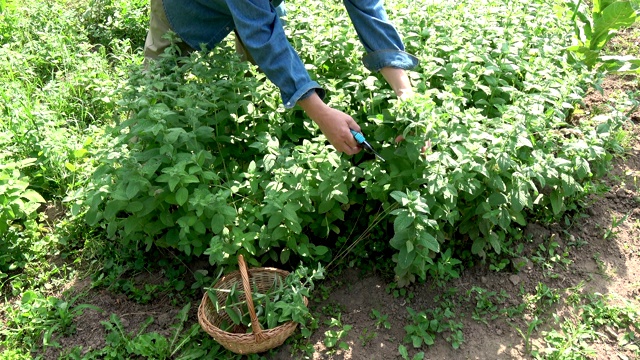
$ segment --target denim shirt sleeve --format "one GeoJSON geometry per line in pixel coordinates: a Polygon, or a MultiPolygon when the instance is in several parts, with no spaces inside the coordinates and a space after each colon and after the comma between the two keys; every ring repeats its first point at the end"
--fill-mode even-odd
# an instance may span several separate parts
{"type": "Polygon", "coordinates": [[[260,68],[271,81],[280,89],[283,102],[286,108],[292,108],[297,101],[310,95],[314,89],[323,97],[324,92],[317,82],[312,81],[299,56],[287,40],[281,21],[272,4],[266,0],[226,0],[228,5],[235,27],[247,50],[252,56],[260,68]]]}
{"type": "Polygon", "coordinates": [[[384,67],[393,67],[407,70],[412,69],[418,64],[418,59],[405,51],[404,45],[397,31],[389,21],[381,0],[343,0],[346,9],[354,26],[359,38],[367,53],[362,60],[365,67],[370,70],[375,72],[384,67]]]}

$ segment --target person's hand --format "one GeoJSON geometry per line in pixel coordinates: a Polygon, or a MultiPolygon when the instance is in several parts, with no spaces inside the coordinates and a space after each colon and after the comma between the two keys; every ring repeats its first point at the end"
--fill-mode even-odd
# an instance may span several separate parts
{"type": "Polygon", "coordinates": [[[339,110],[331,108],[320,99],[317,94],[312,94],[311,96],[298,102],[299,105],[304,109],[307,114],[319,127],[327,139],[334,147],[339,152],[343,152],[349,155],[354,155],[361,151],[350,130],[361,131],[359,125],[354,121],[352,117],[339,110]]]}

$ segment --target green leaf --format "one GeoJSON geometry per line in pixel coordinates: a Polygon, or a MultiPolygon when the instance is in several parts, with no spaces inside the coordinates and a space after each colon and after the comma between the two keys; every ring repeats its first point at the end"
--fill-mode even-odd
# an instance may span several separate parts
{"type": "Polygon", "coordinates": [[[275,328],[278,324],[278,316],[276,312],[274,310],[273,303],[269,300],[268,296],[265,301],[265,310],[267,322],[267,329],[271,329],[275,328]]]}
{"type": "Polygon", "coordinates": [[[218,214],[213,215],[211,221],[211,229],[214,234],[219,234],[223,229],[225,225],[225,217],[222,215],[218,213],[218,214]]]}
{"type": "Polygon", "coordinates": [[[291,251],[288,248],[281,251],[280,256],[280,260],[282,264],[286,264],[287,263],[290,256],[291,251]]]}
{"type": "Polygon", "coordinates": [[[507,203],[507,199],[505,195],[501,193],[493,193],[489,196],[488,201],[492,208],[496,208],[500,205],[507,203]]]}
{"type": "Polygon", "coordinates": [[[496,253],[499,254],[501,253],[501,244],[499,238],[497,234],[493,232],[491,232],[488,237],[489,241],[490,244],[496,253]]]}
{"type": "Polygon", "coordinates": [[[620,73],[636,74],[640,74],[640,58],[629,55],[624,56],[602,56],[598,59],[602,61],[600,69],[603,69],[609,72],[620,73]]]}
{"type": "Polygon", "coordinates": [[[418,236],[419,243],[423,246],[432,251],[436,253],[440,253],[440,245],[438,241],[434,236],[429,233],[425,231],[422,231],[418,236]]]}
{"type": "Polygon", "coordinates": [[[296,214],[296,210],[297,212],[300,207],[299,205],[294,205],[296,204],[289,203],[282,208],[282,214],[284,218],[292,222],[297,223],[301,221],[298,218],[298,214],[296,214]]]}
{"type": "Polygon", "coordinates": [[[20,196],[32,202],[42,203],[46,202],[44,198],[37,192],[34,190],[28,189],[23,193],[20,196]]]}
{"type": "Polygon", "coordinates": [[[410,267],[414,260],[417,253],[413,251],[409,251],[406,246],[403,246],[400,250],[398,256],[398,264],[401,268],[406,269],[410,267]]]}
{"type": "Polygon", "coordinates": [[[237,309],[229,307],[230,306],[225,306],[225,311],[234,324],[239,325],[237,324],[241,324],[241,315],[237,309]]]}
{"type": "Polygon", "coordinates": [[[423,340],[420,336],[414,335],[411,336],[412,342],[412,344],[414,348],[420,348],[423,342],[423,340]]]}
{"type": "Polygon", "coordinates": [[[85,149],[81,148],[81,149],[74,150],[73,153],[74,158],[79,159],[83,157],[87,154],[88,151],[85,149]]]}
{"type": "Polygon", "coordinates": [[[206,291],[211,302],[213,304],[216,311],[217,312],[219,312],[220,306],[217,296],[215,291],[208,289],[206,291]]]}
{"type": "Polygon", "coordinates": [[[563,198],[558,189],[554,189],[550,195],[550,202],[552,206],[553,213],[557,215],[558,214],[562,211],[563,207],[563,198]]]}
{"type": "Polygon", "coordinates": [[[178,177],[174,176],[173,176],[169,178],[168,183],[170,191],[173,192],[178,184],[179,184],[180,180],[178,177]]]}
{"type": "Polygon", "coordinates": [[[112,202],[108,202],[105,208],[103,215],[105,219],[109,221],[113,221],[115,218],[118,212],[124,209],[127,203],[128,202],[122,201],[110,201],[112,202]]]}
{"type": "Polygon", "coordinates": [[[407,349],[404,345],[400,344],[398,348],[398,350],[400,354],[404,359],[408,359],[409,354],[408,353],[407,349]]]}
{"type": "Polygon", "coordinates": [[[396,217],[394,221],[394,232],[397,233],[407,228],[413,223],[415,219],[411,216],[410,215],[408,211],[403,209],[401,209],[396,213],[396,217]]]}
{"type": "Polygon", "coordinates": [[[315,250],[314,248],[315,253],[317,256],[321,256],[327,253],[330,250],[325,246],[315,246],[315,250]]]}
{"type": "Polygon", "coordinates": [[[272,213],[269,217],[267,228],[269,229],[273,229],[281,224],[283,219],[284,219],[284,215],[280,212],[274,212],[276,213],[272,213]]]}
{"type": "Polygon", "coordinates": [[[524,191],[522,187],[512,187],[509,192],[511,200],[511,208],[516,211],[519,212],[523,210],[525,206],[527,206],[529,194],[524,191]]]}
{"type": "Polygon", "coordinates": [[[333,198],[325,201],[323,201],[321,202],[318,207],[318,213],[321,214],[325,213],[331,210],[335,205],[336,202],[333,198]]]}
{"type": "Polygon", "coordinates": [[[176,192],[175,197],[177,204],[181,206],[185,204],[187,202],[189,195],[188,189],[182,187],[176,192]]]}
{"type": "Polygon", "coordinates": [[[398,202],[402,205],[400,206],[406,206],[410,201],[407,196],[408,195],[400,191],[393,191],[390,195],[398,202]]]}
{"type": "Polygon", "coordinates": [[[615,1],[603,9],[601,13],[594,13],[593,23],[594,27],[593,38],[592,36],[590,47],[591,50],[597,50],[602,49],[607,42],[612,38],[616,30],[633,25],[636,20],[636,11],[632,6],[630,1],[615,1]]]}
{"type": "Polygon", "coordinates": [[[590,167],[588,161],[587,162],[585,158],[577,157],[575,161],[576,163],[576,174],[578,178],[578,179],[582,179],[586,177],[590,174],[590,167]]]}
{"type": "Polygon", "coordinates": [[[406,248],[407,248],[407,252],[412,252],[414,248],[413,243],[411,241],[407,241],[405,244],[406,248]]]}
{"type": "Polygon", "coordinates": [[[479,237],[474,240],[472,245],[472,249],[471,250],[473,254],[480,255],[482,256],[484,253],[484,248],[486,244],[486,242],[484,238],[479,237]]]}
{"type": "Polygon", "coordinates": [[[310,253],[308,247],[306,243],[300,243],[297,250],[298,254],[302,256],[302,257],[306,257],[310,256],[310,253]]]}
{"type": "Polygon", "coordinates": [[[216,207],[216,210],[221,214],[227,219],[231,221],[234,220],[237,214],[235,208],[231,206],[225,205],[220,205],[216,207]]]}

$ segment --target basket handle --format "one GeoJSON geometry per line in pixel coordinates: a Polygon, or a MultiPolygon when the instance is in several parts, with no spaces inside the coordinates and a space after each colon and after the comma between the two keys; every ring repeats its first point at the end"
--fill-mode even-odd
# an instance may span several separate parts
{"type": "Polygon", "coordinates": [[[242,254],[238,255],[238,260],[239,268],[241,276],[249,313],[251,318],[252,328],[257,344],[267,339],[261,328],[256,315],[252,297],[251,289],[247,267],[247,265],[242,254]]]}

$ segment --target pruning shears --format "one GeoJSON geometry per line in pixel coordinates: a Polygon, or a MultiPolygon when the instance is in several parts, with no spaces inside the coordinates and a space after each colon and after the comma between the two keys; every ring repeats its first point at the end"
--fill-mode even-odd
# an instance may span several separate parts
{"type": "Polygon", "coordinates": [[[350,130],[354,138],[359,145],[359,146],[363,148],[367,151],[375,155],[375,157],[379,159],[384,162],[386,160],[380,156],[373,148],[370,143],[366,140],[363,134],[352,129],[350,130]]]}

